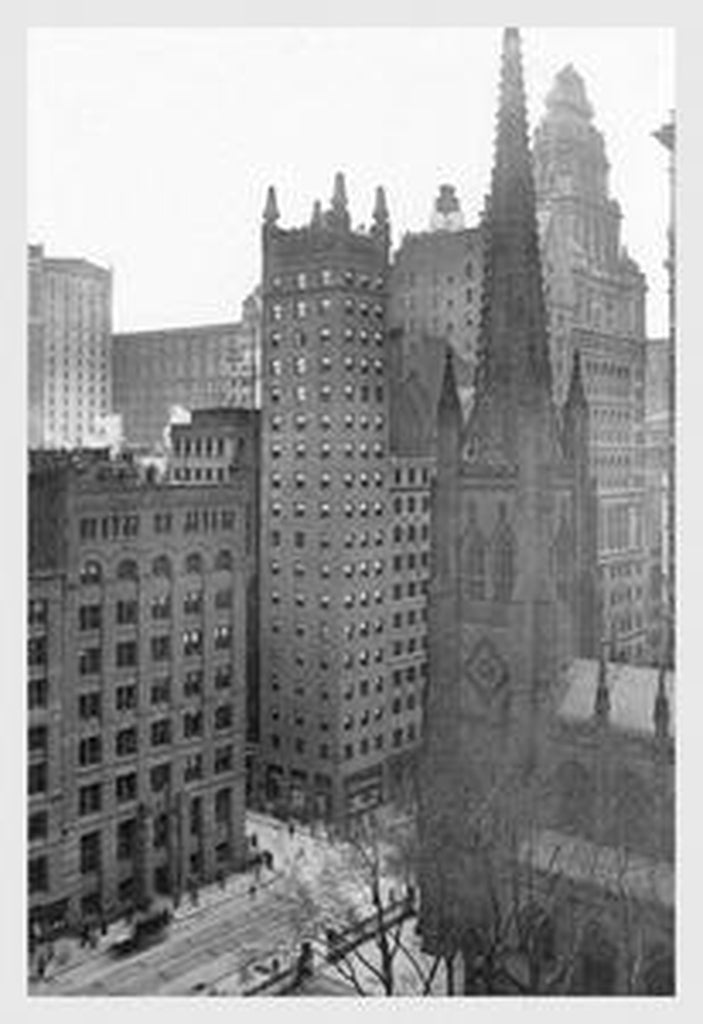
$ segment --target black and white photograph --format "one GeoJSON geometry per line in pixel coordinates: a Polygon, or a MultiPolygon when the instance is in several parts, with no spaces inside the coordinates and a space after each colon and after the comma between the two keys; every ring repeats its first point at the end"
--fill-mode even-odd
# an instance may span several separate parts
{"type": "Polygon", "coordinates": [[[26,436],[23,636],[23,986],[30,1003],[78,996],[294,998],[665,997],[680,995],[677,868],[677,408],[675,28],[398,25],[105,26],[45,24],[26,29],[25,365],[21,409],[26,436]]]}

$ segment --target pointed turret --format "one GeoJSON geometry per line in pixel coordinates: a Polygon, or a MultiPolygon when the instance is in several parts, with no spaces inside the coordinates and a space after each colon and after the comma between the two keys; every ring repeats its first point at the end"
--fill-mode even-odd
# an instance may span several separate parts
{"type": "Polygon", "coordinates": [[[373,213],[373,222],[374,226],[381,228],[387,227],[389,223],[389,217],[384,188],[379,185],[376,190],[375,199],[375,203],[373,213]]]}
{"type": "Polygon", "coordinates": [[[319,200],[315,200],[312,213],[311,222],[311,228],[318,230],[323,226],[323,218],[321,202],[319,200]]]}
{"type": "Polygon", "coordinates": [[[461,430],[462,420],[461,405],[459,400],[454,367],[453,352],[451,346],[447,344],[443,378],[437,410],[439,430],[452,430],[458,435],[461,430]]]}
{"type": "Polygon", "coordinates": [[[564,453],[567,458],[574,459],[585,456],[588,460],[589,418],[589,408],[582,377],[580,352],[577,348],[574,353],[572,369],[567,397],[563,410],[563,441],[564,453]]]}
{"type": "Polygon", "coordinates": [[[337,172],[335,176],[333,193],[329,217],[331,225],[342,228],[348,229],[350,225],[347,196],[344,176],[342,172],[337,172]]]}
{"type": "Polygon", "coordinates": [[[275,190],[273,186],[268,187],[266,202],[263,216],[264,224],[267,228],[275,225],[279,218],[279,213],[275,190]]]}
{"type": "Polygon", "coordinates": [[[669,701],[665,686],[666,678],[666,664],[663,662],[659,669],[657,691],[655,699],[653,716],[656,739],[666,739],[669,734],[670,712],[669,701]]]}
{"type": "Polygon", "coordinates": [[[597,722],[602,724],[606,724],[608,720],[610,709],[610,696],[607,681],[606,645],[602,642],[598,666],[598,678],[594,706],[594,716],[597,722]]]}

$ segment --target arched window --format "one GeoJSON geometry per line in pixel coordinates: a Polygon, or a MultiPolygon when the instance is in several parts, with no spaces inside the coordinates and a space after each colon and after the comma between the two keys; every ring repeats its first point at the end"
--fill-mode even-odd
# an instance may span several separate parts
{"type": "Polygon", "coordinates": [[[494,541],[493,560],[493,577],[494,599],[498,601],[511,601],[515,576],[515,544],[511,529],[506,524],[499,530],[494,541]]]}
{"type": "Polygon", "coordinates": [[[80,577],[81,584],[93,584],[100,583],[102,579],[102,569],[100,563],[95,560],[90,560],[85,562],[81,570],[80,577]]]}
{"type": "Polygon", "coordinates": [[[125,559],[120,562],[117,568],[117,578],[123,580],[138,580],[139,576],[139,572],[137,562],[132,559],[125,559]]]}
{"type": "Polygon", "coordinates": [[[557,771],[558,815],[559,827],[567,832],[575,832],[587,838],[592,834],[595,792],[594,782],[590,774],[582,765],[574,760],[561,765],[557,771]]]}
{"type": "Polygon", "coordinates": [[[161,555],[154,559],[152,566],[152,572],[155,577],[160,577],[171,578],[172,576],[171,560],[166,555],[161,555]]]}
{"type": "Polygon", "coordinates": [[[230,550],[224,549],[219,551],[216,557],[215,564],[215,570],[231,570],[233,566],[232,554],[230,550]]]}
{"type": "Polygon", "coordinates": [[[467,596],[472,600],[484,600],[486,588],[486,569],[485,544],[480,532],[476,530],[471,533],[465,543],[464,575],[466,580],[467,596]]]}
{"type": "Polygon", "coordinates": [[[185,568],[186,573],[202,574],[203,570],[203,561],[202,556],[198,553],[191,553],[186,557],[185,568]]]}

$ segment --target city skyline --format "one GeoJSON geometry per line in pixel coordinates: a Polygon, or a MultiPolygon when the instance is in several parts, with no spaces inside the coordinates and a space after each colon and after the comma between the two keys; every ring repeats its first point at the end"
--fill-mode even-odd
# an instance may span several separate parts
{"type": "MultiPolygon", "coordinates": [[[[495,65],[501,30],[492,28],[292,29],[43,29],[30,31],[28,57],[29,240],[43,242],[49,255],[81,255],[114,268],[115,330],[224,321],[238,317],[242,300],[258,284],[261,213],[268,184],[276,186],[283,226],[307,221],[316,198],[328,204],[335,170],[345,172],[353,224],[369,223],[376,184],[386,188],[395,249],[406,231],[426,230],[437,187],[445,181],[455,184],[468,224],[476,222],[488,184],[494,137],[495,65]]],[[[610,190],[623,209],[623,241],[648,278],[647,334],[666,334],[666,279],[663,265],[668,207],[665,158],[652,135],[673,108],[673,29],[629,29],[528,29],[524,31],[526,80],[531,131],[544,113],[544,99],[556,73],[569,62],[583,75],[596,126],[604,133],[610,168],[610,190]]]]}

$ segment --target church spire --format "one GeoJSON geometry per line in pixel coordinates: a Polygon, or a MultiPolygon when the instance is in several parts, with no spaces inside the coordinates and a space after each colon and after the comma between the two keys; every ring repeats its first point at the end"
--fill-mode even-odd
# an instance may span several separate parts
{"type": "Polygon", "coordinates": [[[461,407],[458,395],[454,367],[453,355],[451,346],[447,344],[444,371],[438,406],[438,420],[440,427],[448,426],[458,431],[461,427],[462,418],[461,407]]]}
{"type": "Polygon", "coordinates": [[[350,225],[345,180],[342,171],[335,174],[333,193],[329,218],[333,225],[340,228],[348,229],[350,225]]]}
{"type": "Polygon", "coordinates": [[[532,163],[528,140],[528,131],[519,34],[517,29],[509,28],[504,31],[494,160],[490,199],[487,205],[487,240],[484,281],[488,291],[485,297],[483,319],[490,310],[490,322],[482,323],[484,355],[483,386],[495,385],[501,400],[513,406],[543,404],[551,399],[551,368],[547,338],[547,322],[543,292],[532,163]]]}
{"type": "Polygon", "coordinates": [[[267,193],[266,203],[263,216],[264,225],[268,227],[275,225],[279,217],[279,213],[275,190],[273,186],[269,186],[267,193]]]}

